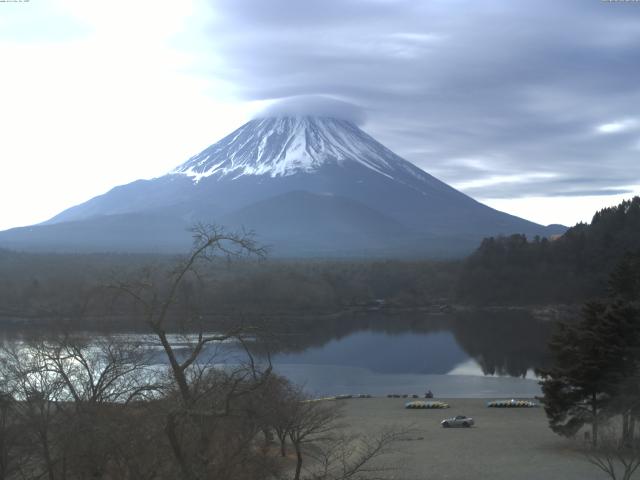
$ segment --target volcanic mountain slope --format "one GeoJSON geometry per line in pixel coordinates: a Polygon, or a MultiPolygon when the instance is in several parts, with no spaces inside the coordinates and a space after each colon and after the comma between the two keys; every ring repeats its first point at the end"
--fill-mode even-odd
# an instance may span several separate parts
{"type": "Polygon", "coordinates": [[[109,251],[177,251],[187,249],[191,240],[186,228],[197,222],[216,223],[233,229],[244,228],[256,231],[260,242],[270,245],[275,256],[364,256],[454,255],[470,251],[486,235],[521,233],[531,235],[547,235],[560,232],[561,228],[544,227],[490,208],[457,191],[398,156],[348,121],[327,117],[296,116],[254,119],[164,176],[150,180],[139,180],[113,189],[107,193],[64,211],[43,224],[0,232],[0,245],[12,248],[48,250],[109,251]]]}

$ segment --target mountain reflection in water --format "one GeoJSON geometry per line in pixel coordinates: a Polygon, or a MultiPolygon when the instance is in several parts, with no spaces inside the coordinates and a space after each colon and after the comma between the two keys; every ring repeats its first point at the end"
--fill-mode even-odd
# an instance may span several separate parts
{"type": "Polygon", "coordinates": [[[281,326],[279,331],[268,344],[274,363],[294,365],[328,365],[363,368],[378,373],[413,374],[481,373],[485,375],[523,377],[547,363],[546,343],[552,329],[552,323],[538,321],[525,311],[509,312],[478,312],[436,316],[412,313],[391,316],[374,313],[346,318],[297,320],[281,326]]]}
{"type": "MultiPolygon", "coordinates": [[[[540,387],[530,373],[547,364],[546,344],[554,323],[538,321],[524,311],[493,312],[481,311],[436,315],[420,312],[386,313],[380,310],[328,317],[302,317],[258,319],[245,319],[247,323],[257,327],[258,334],[245,345],[258,358],[271,358],[275,371],[301,385],[312,395],[329,395],[341,393],[367,393],[375,395],[394,393],[422,394],[429,387],[439,396],[490,397],[530,397],[540,394],[540,387]]],[[[230,364],[246,361],[246,354],[236,342],[210,343],[201,352],[200,361],[205,363],[230,364]]],[[[146,344],[153,352],[151,363],[166,366],[167,359],[153,335],[137,333],[117,333],[146,344]]],[[[180,357],[191,355],[193,334],[184,336],[176,334],[170,337],[176,353],[180,357]]],[[[5,332],[2,342],[9,344],[29,339],[30,333],[5,332]]],[[[100,334],[86,332],[87,337],[100,338],[100,334]]],[[[212,327],[212,331],[224,331],[223,327],[212,327]]]]}

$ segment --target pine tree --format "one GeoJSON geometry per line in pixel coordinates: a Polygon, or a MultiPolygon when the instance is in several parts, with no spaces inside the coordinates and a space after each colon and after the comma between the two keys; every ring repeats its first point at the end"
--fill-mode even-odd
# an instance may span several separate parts
{"type": "Polygon", "coordinates": [[[626,443],[633,439],[636,418],[640,417],[640,288],[640,252],[633,255],[626,255],[616,268],[610,279],[611,290],[609,298],[604,301],[596,301],[586,304],[580,321],[573,323],[561,323],[549,345],[554,362],[551,368],[540,372],[545,409],[551,429],[564,436],[574,436],[586,423],[591,425],[593,446],[598,444],[598,425],[607,418],[621,415],[623,420],[622,439],[626,443]]]}
{"type": "Polygon", "coordinates": [[[582,320],[577,324],[561,323],[549,345],[554,361],[553,367],[539,372],[543,380],[541,384],[544,397],[543,402],[551,429],[560,435],[572,437],[586,424],[590,424],[592,429],[592,442],[596,446],[598,437],[598,425],[603,419],[610,401],[609,393],[612,388],[608,373],[614,361],[597,330],[606,309],[605,304],[594,302],[586,305],[582,320]]]}

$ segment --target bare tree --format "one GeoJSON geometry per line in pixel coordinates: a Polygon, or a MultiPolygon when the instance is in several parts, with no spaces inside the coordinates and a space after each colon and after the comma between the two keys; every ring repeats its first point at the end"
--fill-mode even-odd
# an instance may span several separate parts
{"type": "Polygon", "coordinates": [[[409,429],[393,428],[387,428],[370,437],[361,435],[348,435],[340,434],[328,441],[321,442],[316,451],[312,455],[319,467],[308,477],[313,480],[336,480],[361,479],[373,480],[379,478],[389,478],[380,476],[394,469],[389,466],[380,463],[379,458],[391,452],[394,444],[405,437],[409,433],[409,429]]]}
{"type": "Polygon", "coordinates": [[[132,402],[148,398],[159,389],[148,366],[146,349],[124,337],[100,337],[89,342],[84,338],[65,335],[42,340],[18,343],[1,351],[0,376],[4,381],[7,400],[0,407],[11,408],[12,422],[18,422],[27,438],[21,443],[32,446],[21,451],[32,454],[29,462],[23,462],[26,478],[36,478],[40,467],[50,480],[70,478],[101,478],[107,475],[112,466],[125,461],[120,446],[124,438],[133,439],[138,437],[137,432],[129,428],[133,416],[141,417],[134,408],[126,408],[132,402]]]}
{"type": "Polygon", "coordinates": [[[26,437],[16,411],[17,405],[16,400],[9,394],[3,391],[0,395],[0,480],[7,480],[14,477],[28,464],[29,458],[29,454],[27,446],[25,442],[26,437]]]}
{"type": "Polygon", "coordinates": [[[165,353],[175,382],[179,390],[180,396],[185,406],[191,405],[194,400],[193,392],[188,379],[188,369],[192,367],[207,344],[224,342],[242,335],[243,329],[239,328],[223,334],[205,334],[201,326],[193,323],[189,325],[198,329],[189,354],[183,358],[180,358],[169,340],[168,327],[168,319],[179,298],[180,290],[190,277],[200,278],[199,267],[201,263],[222,256],[233,258],[250,255],[262,257],[266,254],[265,249],[257,245],[250,233],[228,233],[218,226],[199,224],[192,229],[194,241],[193,247],[189,255],[178,261],[176,265],[168,274],[164,285],[157,283],[148,269],[143,278],[135,282],[119,282],[111,287],[130,296],[142,309],[144,322],[157,337],[165,353]]]}
{"type": "Polygon", "coordinates": [[[586,459],[613,480],[630,480],[636,471],[640,466],[640,439],[636,437],[632,438],[627,437],[621,439],[615,429],[611,424],[606,427],[601,429],[600,439],[597,447],[592,446],[583,452],[586,459]]]}
{"type": "MultiPolygon", "coordinates": [[[[220,257],[229,259],[249,255],[263,257],[266,251],[257,245],[250,233],[229,233],[217,226],[199,224],[192,229],[194,241],[192,251],[162,278],[148,270],[141,279],[134,282],[119,282],[112,287],[132,298],[137,306],[141,307],[144,322],[158,339],[166,356],[179,401],[166,414],[165,433],[183,477],[187,480],[199,479],[209,475],[210,471],[220,469],[210,458],[212,442],[216,441],[216,432],[222,418],[232,416],[232,403],[258,389],[271,372],[270,364],[264,371],[258,368],[246,345],[247,329],[239,326],[225,333],[206,334],[192,305],[190,283],[201,281],[201,263],[220,257]],[[247,363],[231,371],[211,371],[211,366],[200,358],[208,345],[217,345],[234,340],[246,350],[247,363]],[[181,325],[195,331],[189,338],[188,347],[179,353],[169,339],[169,319],[177,313],[181,297],[189,302],[178,313],[189,316],[180,320],[181,325]],[[189,440],[194,437],[198,439],[195,444],[189,440]]],[[[253,438],[250,433],[245,438],[253,438]]],[[[227,446],[232,445],[227,438],[227,446]]]]}
{"type": "Polygon", "coordinates": [[[90,341],[81,336],[64,335],[32,346],[30,350],[38,349],[44,361],[44,366],[51,374],[59,377],[64,384],[67,400],[74,403],[76,410],[107,403],[128,403],[135,399],[151,397],[162,389],[154,370],[149,367],[150,351],[138,341],[131,340],[124,336],[103,336],[94,338],[90,341]]]}
{"type": "Polygon", "coordinates": [[[35,478],[45,477],[51,480],[58,478],[64,453],[57,447],[56,441],[58,402],[64,398],[64,386],[59,377],[53,375],[48,371],[46,359],[39,350],[32,350],[23,346],[14,345],[1,351],[0,373],[8,395],[14,400],[12,412],[20,423],[28,440],[33,446],[32,450],[38,461],[31,462],[24,475],[35,478]]]}
{"type": "Polygon", "coordinates": [[[68,472],[74,472],[79,479],[89,475],[94,478],[103,478],[118,464],[121,476],[135,464],[120,447],[125,438],[136,439],[136,451],[144,452],[139,432],[132,432],[129,423],[132,418],[141,416],[137,408],[126,408],[132,403],[159,397],[163,389],[156,371],[150,368],[149,361],[150,350],[139,342],[133,341],[126,336],[101,336],[88,340],[80,336],[65,335],[39,344],[49,373],[58,377],[63,384],[65,405],[59,409],[59,415],[65,420],[62,427],[63,441],[59,442],[64,449],[68,472]]]}
{"type": "Polygon", "coordinates": [[[387,428],[371,436],[346,433],[346,426],[341,423],[342,413],[342,404],[331,401],[304,400],[302,393],[298,391],[296,405],[287,404],[291,415],[288,425],[288,435],[296,455],[296,461],[293,480],[329,480],[372,479],[390,469],[383,465],[375,464],[378,458],[388,453],[395,442],[405,437],[409,430],[401,428],[387,428]],[[305,458],[308,460],[304,469],[305,458]]]}
{"type": "Polygon", "coordinates": [[[306,446],[330,440],[336,429],[336,423],[340,416],[340,404],[315,401],[298,401],[294,409],[291,413],[291,417],[290,424],[288,428],[288,435],[296,454],[296,464],[294,480],[300,480],[304,458],[303,454],[306,446]]]}
{"type": "Polygon", "coordinates": [[[299,389],[293,385],[285,378],[276,374],[271,374],[262,387],[250,396],[248,406],[250,410],[248,413],[258,419],[265,441],[265,448],[269,447],[275,437],[278,441],[278,446],[281,457],[286,457],[287,453],[286,445],[300,401],[304,399],[299,389]]]}

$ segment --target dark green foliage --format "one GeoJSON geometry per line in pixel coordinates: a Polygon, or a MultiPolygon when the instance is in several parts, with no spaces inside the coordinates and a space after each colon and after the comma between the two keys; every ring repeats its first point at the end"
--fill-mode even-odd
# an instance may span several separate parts
{"type": "MultiPolygon", "coordinates": [[[[640,196],[614,207],[603,209],[595,214],[590,225],[579,223],[557,239],[535,238],[529,240],[523,235],[485,239],[477,250],[466,260],[459,278],[457,294],[461,300],[472,303],[491,304],[519,304],[578,303],[594,297],[604,296],[607,291],[607,278],[613,268],[628,252],[640,249],[640,196]]],[[[628,287],[637,291],[640,287],[623,281],[628,287]]],[[[638,264],[629,264],[626,269],[638,268],[638,264]]]]}
{"type": "Polygon", "coordinates": [[[549,346],[554,358],[554,364],[551,369],[538,372],[545,381],[541,382],[544,399],[545,410],[551,427],[556,433],[566,436],[573,436],[586,423],[592,425],[594,442],[597,438],[597,423],[609,399],[609,393],[612,389],[610,373],[617,362],[606,347],[606,340],[600,336],[598,332],[602,317],[605,312],[605,305],[598,303],[587,304],[581,323],[576,325],[560,324],[557,331],[553,336],[549,346]]]}
{"type": "Polygon", "coordinates": [[[623,441],[628,436],[628,427],[640,413],[640,297],[636,288],[640,275],[640,270],[629,268],[640,260],[640,252],[633,254],[627,254],[615,268],[611,278],[610,296],[604,301],[593,301],[586,304],[580,321],[573,323],[561,322],[549,345],[554,365],[549,369],[541,371],[545,408],[551,428],[561,435],[572,436],[585,424],[592,424],[592,440],[596,445],[598,433],[597,426],[607,417],[623,415],[623,441]]]}
{"type": "MultiPolygon", "coordinates": [[[[380,298],[390,307],[416,307],[445,302],[450,299],[459,267],[459,263],[427,261],[270,260],[260,261],[244,259],[230,262],[221,260],[203,266],[199,279],[190,279],[180,285],[180,304],[188,305],[204,317],[261,314],[315,315],[371,306],[380,298]]],[[[0,323],[19,322],[18,326],[45,322],[80,327],[107,327],[111,325],[131,327],[132,306],[123,299],[113,302],[113,293],[101,288],[121,278],[136,278],[142,270],[162,272],[175,260],[170,256],[104,254],[100,255],[30,254],[0,250],[0,323]]],[[[166,281],[159,273],[154,281],[166,281]]]]}
{"type": "MultiPolygon", "coordinates": [[[[180,295],[202,315],[275,314],[323,314],[370,306],[382,299],[387,307],[409,308],[456,303],[514,305],[585,302],[588,298],[605,296],[607,289],[607,275],[627,251],[640,250],[640,196],[616,206],[598,212],[590,225],[578,224],[556,240],[538,237],[528,240],[523,234],[485,239],[475,253],[464,262],[417,260],[295,260],[241,261],[214,263],[197,282],[186,282],[181,287],[180,295]]],[[[130,305],[112,304],[100,288],[115,278],[135,277],[143,267],[153,265],[160,271],[175,260],[173,256],[132,254],[29,254],[0,249],[0,322],[63,322],[69,325],[79,320],[82,327],[111,325],[131,312],[130,305]]],[[[628,259],[621,263],[612,281],[621,295],[632,295],[640,291],[640,280],[628,280],[640,267],[637,260],[628,259]]]]}
{"type": "Polygon", "coordinates": [[[613,271],[610,278],[610,294],[616,296],[625,301],[633,301],[640,298],[640,251],[633,253],[627,252],[622,259],[617,265],[613,271]]]}
{"type": "Polygon", "coordinates": [[[452,323],[452,329],[459,345],[472,357],[479,363],[485,375],[507,375],[515,377],[524,377],[534,368],[539,368],[548,365],[548,355],[542,346],[546,345],[552,330],[552,322],[544,321],[537,321],[526,311],[476,311],[468,314],[458,313],[452,323]]]}

